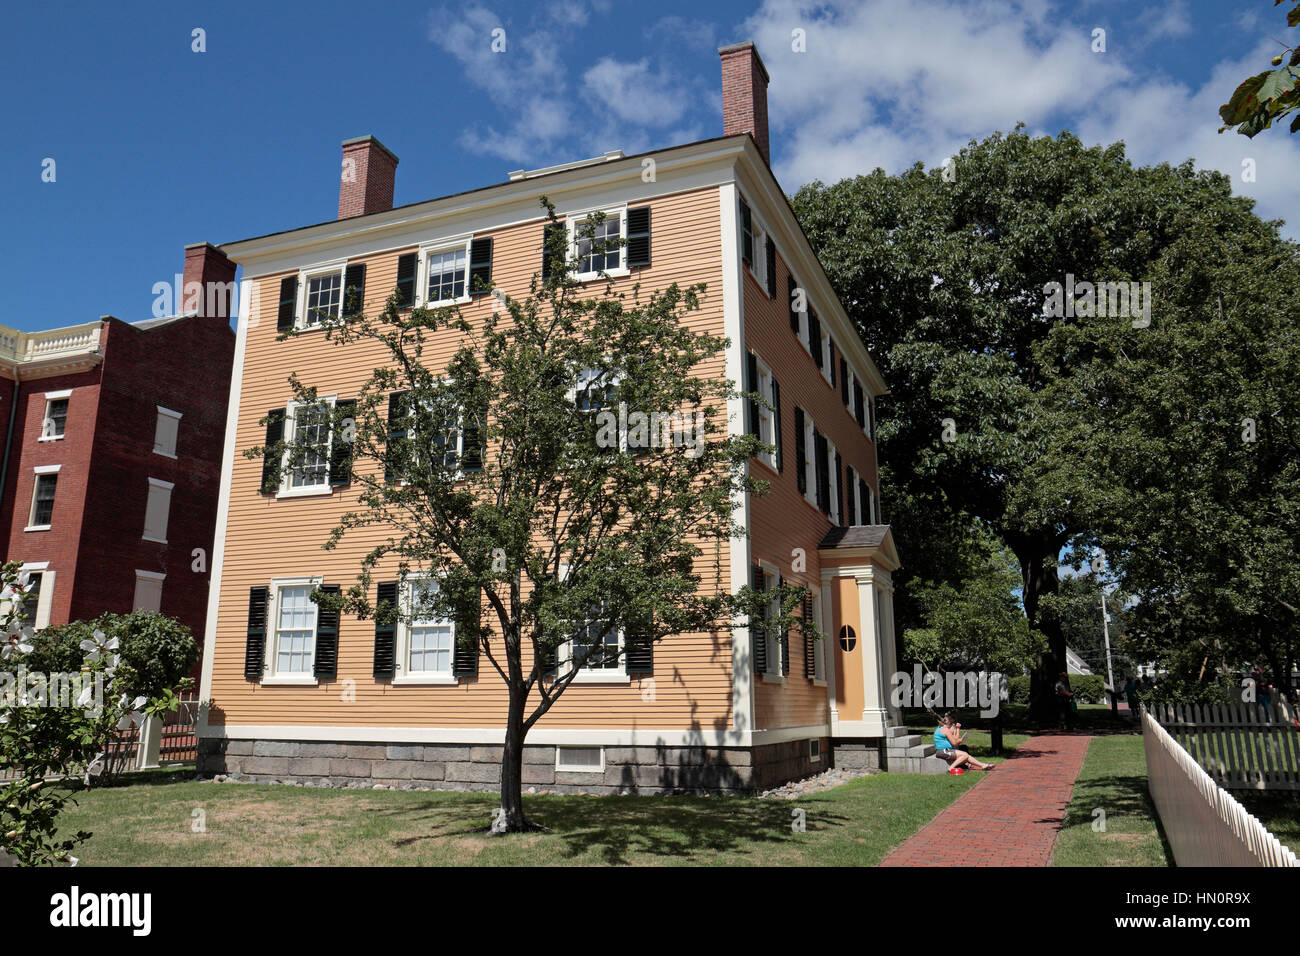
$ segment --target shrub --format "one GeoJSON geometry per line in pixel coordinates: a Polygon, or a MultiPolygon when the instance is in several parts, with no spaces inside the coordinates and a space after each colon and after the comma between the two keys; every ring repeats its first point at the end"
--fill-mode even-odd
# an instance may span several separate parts
{"type": "Polygon", "coordinates": [[[1009,704],[1029,704],[1031,675],[1020,675],[1008,678],[1009,704]]]}

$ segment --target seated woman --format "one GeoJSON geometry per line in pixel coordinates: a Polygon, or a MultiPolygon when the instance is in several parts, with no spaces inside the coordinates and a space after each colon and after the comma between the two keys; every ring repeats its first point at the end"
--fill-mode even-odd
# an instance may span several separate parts
{"type": "Polygon", "coordinates": [[[941,719],[941,723],[934,733],[934,744],[937,755],[950,763],[949,774],[959,775],[964,773],[963,766],[968,765],[976,769],[984,771],[993,769],[994,764],[988,764],[977,760],[966,751],[957,748],[965,740],[965,736],[959,734],[959,726],[951,714],[944,714],[941,719]]]}

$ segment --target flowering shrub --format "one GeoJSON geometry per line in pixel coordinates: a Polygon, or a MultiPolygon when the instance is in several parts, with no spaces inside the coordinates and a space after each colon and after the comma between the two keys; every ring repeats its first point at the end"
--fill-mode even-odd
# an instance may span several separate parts
{"type": "Polygon", "coordinates": [[[30,585],[13,561],[0,568],[0,864],[11,860],[21,865],[76,861],[70,851],[91,835],[84,831],[59,840],[57,817],[80,784],[89,785],[93,778],[121,771],[121,757],[112,744],[120,732],[141,724],[146,714],[163,712],[174,704],[175,694],[162,682],[191,667],[198,651],[186,627],[144,611],[126,615],[106,615],[97,621],[47,629],[34,636],[24,625],[21,598],[30,585]],[[143,666],[127,658],[123,645],[131,645],[143,666]],[[180,647],[165,654],[159,645],[180,647]]]}

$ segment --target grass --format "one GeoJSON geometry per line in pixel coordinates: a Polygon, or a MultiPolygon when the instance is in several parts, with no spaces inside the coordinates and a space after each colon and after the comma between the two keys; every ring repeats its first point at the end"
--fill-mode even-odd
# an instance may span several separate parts
{"type": "Polygon", "coordinates": [[[342,790],[196,781],[189,772],[172,771],[133,776],[125,786],[82,793],[60,819],[67,833],[84,827],[95,835],[77,851],[82,866],[375,865],[654,865],[871,866],[981,779],[981,775],[876,775],[796,800],[683,797],[619,797],[524,795],[526,812],[551,832],[491,838],[480,831],[490,823],[498,799],[491,793],[342,790]],[[792,830],[796,808],[805,812],[806,832],[792,830]],[[200,820],[207,832],[194,832],[200,820]]]}
{"type": "Polygon", "coordinates": [[[1174,864],[1148,792],[1142,734],[1131,732],[1093,737],[1075,786],[1053,854],[1052,866],[1160,867],[1174,864]],[[1094,822],[1101,822],[1096,809],[1104,811],[1105,831],[1093,830],[1094,822]]]}
{"type": "Polygon", "coordinates": [[[1300,793],[1280,791],[1232,790],[1231,794],[1276,837],[1293,851],[1300,853],[1300,793]]]}

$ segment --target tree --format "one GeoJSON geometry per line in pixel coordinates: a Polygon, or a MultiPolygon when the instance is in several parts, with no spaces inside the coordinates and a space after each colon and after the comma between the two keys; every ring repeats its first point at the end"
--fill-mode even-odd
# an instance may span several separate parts
{"type": "MultiPolygon", "coordinates": [[[[727,437],[725,415],[732,384],[711,374],[726,340],[693,330],[687,321],[706,295],[703,286],[618,292],[605,274],[603,292],[588,293],[578,281],[563,227],[545,197],[544,274],[532,278],[527,296],[516,298],[495,289],[498,306],[480,323],[463,318],[458,307],[400,310],[395,295],[377,319],[358,314],[327,329],[336,344],[381,358],[352,408],[318,407],[351,442],[351,474],[361,508],[345,515],[323,546],[334,549],[348,533],[378,527],[382,541],[365,553],[356,584],[336,597],[318,593],[314,599],[360,616],[392,621],[428,612],[457,621],[457,651],[483,655],[508,689],[497,833],[531,829],[522,806],[522,754],[528,731],[558,702],[582,667],[608,667],[624,660],[630,673],[645,673],[655,643],[670,635],[730,629],[740,619],[765,617],[784,634],[804,589],[732,595],[722,581],[721,545],[744,531],[732,517],[737,495],[763,492],[767,484],[747,477],[746,464],[764,446],[753,436],[727,437]],[[415,585],[411,606],[371,598],[371,575],[380,567],[415,585]],[[449,362],[438,359],[449,342],[459,343],[449,362]]],[[[328,452],[305,438],[288,445],[288,469],[319,463],[328,452]]],[[[596,238],[597,215],[578,229],[579,253],[601,259],[610,243],[596,238]]],[[[292,376],[296,402],[317,408],[317,393],[292,376]]]]}
{"type": "MultiPolygon", "coordinates": [[[[1108,424],[1078,398],[1079,360],[1041,353],[1050,333],[1091,311],[1087,329],[1105,328],[1113,351],[1151,344],[1151,298],[1111,284],[1147,281],[1194,221],[1213,222],[1239,236],[1263,225],[1224,177],[1183,166],[1132,167],[1121,144],[1086,149],[1072,133],[1034,139],[1019,130],[970,143],[949,167],[956,175],[916,167],[894,177],[879,171],[828,186],[816,181],[792,198],[796,213],[892,390],[880,414],[880,458],[889,464],[884,500],[941,501],[954,514],[977,518],[1015,553],[1021,570],[1023,604],[1030,627],[1046,635],[1048,651],[1035,667],[1031,705],[1040,719],[1053,712],[1052,681],[1065,665],[1065,637],[1059,622],[1042,613],[1044,598],[1056,594],[1058,555],[1068,544],[1096,539],[1111,500],[1123,487],[1097,484],[1095,464],[1108,424]]],[[[1172,272],[1191,265],[1180,257],[1166,265],[1172,272]]],[[[1168,272],[1157,293],[1179,280],[1168,272]]],[[[1164,319],[1166,300],[1158,299],[1153,309],[1164,319]]]]}
{"type": "MultiPolygon", "coordinates": [[[[1224,125],[1219,128],[1220,133],[1235,126],[1238,132],[1251,138],[1300,108],[1300,49],[1286,47],[1284,52],[1273,57],[1271,63],[1277,69],[1264,71],[1245,80],[1237,88],[1228,102],[1220,107],[1219,112],[1224,125]],[[1283,62],[1289,52],[1289,61],[1284,67],[1283,62]]],[[[1300,5],[1288,10],[1287,17],[1288,26],[1293,28],[1300,24],[1300,5]]],[[[1294,134],[1300,129],[1300,115],[1291,122],[1290,132],[1294,134]]],[[[1275,0],[1275,6],[1288,1],[1275,0]]],[[[1300,0],[1289,0],[1293,3],[1299,4],[1300,0]]]]}

